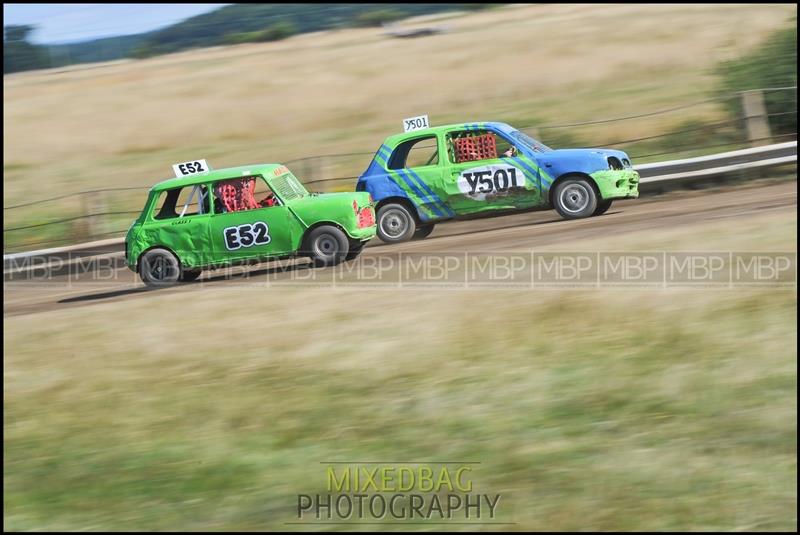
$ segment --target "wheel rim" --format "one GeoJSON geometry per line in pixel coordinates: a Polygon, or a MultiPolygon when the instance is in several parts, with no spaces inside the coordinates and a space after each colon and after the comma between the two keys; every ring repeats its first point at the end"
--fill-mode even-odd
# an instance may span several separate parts
{"type": "Polygon", "coordinates": [[[561,204],[564,210],[570,213],[578,213],[586,209],[589,204],[590,196],[589,192],[585,186],[581,184],[570,184],[561,191],[560,198],[561,204]]]}
{"type": "Polygon", "coordinates": [[[338,244],[335,238],[328,234],[323,234],[317,238],[315,246],[316,244],[317,253],[326,256],[331,256],[335,255],[338,251],[338,244]]]}
{"type": "Polygon", "coordinates": [[[408,227],[408,222],[405,216],[400,210],[392,209],[385,213],[381,220],[381,229],[385,235],[394,238],[401,236],[405,233],[408,227]]]}
{"type": "Polygon", "coordinates": [[[151,279],[159,282],[171,279],[175,272],[174,266],[170,263],[166,257],[162,255],[157,255],[152,261],[148,261],[148,272],[151,279]]]}

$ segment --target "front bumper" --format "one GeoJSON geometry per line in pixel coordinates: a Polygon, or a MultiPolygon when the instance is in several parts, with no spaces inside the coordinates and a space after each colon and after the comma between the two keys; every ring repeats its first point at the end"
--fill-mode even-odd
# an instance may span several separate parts
{"type": "Polygon", "coordinates": [[[368,227],[362,228],[355,228],[348,231],[349,236],[353,239],[360,241],[367,241],[375,237],[377,228],[374,224],[368,227]]]}
{"type": "Polygon", "coordinates": [[[603,200],[627,198],[637,198],[639,195],[638,187],[640,179],[638,172],[632,169],[625,169],[623,170],[605,170],[596,172],[591,174],[597,185],[603,200]]]}
{"type": "Polygon", "coordinates": [[[355,225],[348,233],[352,239],[364,242],[369,240],[375,237],[377,228],[376,223],[376,212],[374,203],[370,198],[370,203],[365,206],[358,207],[357,201],[354,201],[353,206],[355,214],[355,225]]]}

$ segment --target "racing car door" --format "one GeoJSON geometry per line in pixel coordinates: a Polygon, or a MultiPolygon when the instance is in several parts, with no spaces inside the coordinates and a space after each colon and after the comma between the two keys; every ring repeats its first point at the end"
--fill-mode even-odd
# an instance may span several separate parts
{"type": "Polygon", "coordinates": [[[533,175],[521,159],[514,146],[501,135],[485,130],[464,130],[454,130],[447,134],[446,143],[448,163],[448,171],[445,177],[445,186],[449,207],[458,214],[468,214],[496,210],[521,209],[537,205],[540,201],[540,195],[537,176],[533,175]]]}
{"type": "Polygon", "coordinates": [[[293,233],[297,227],[294,223],[294,215],[273,194],[263,177],[258,176],[222,180],[213,184],[214,210],[210,225],[211,239],[216,263],[271,256],[279,256],[293,251],[293,233]]]}

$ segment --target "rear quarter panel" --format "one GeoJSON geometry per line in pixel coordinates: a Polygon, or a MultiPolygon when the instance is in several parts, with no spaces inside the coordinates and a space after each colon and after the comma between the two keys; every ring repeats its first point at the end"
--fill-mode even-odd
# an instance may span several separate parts
{"type": "Polygon", "coordinates": [[[134,226],[129,234],[128,243],[128,265],[135,268],[142,253],[151,248],[156,247],[166,248],[176,254],[183,266],[191,268],[205,265],[213,261],[213,250],[210,238],[209,225],[210,214],[161,221],[147,218],[143,224],[134,226]]]}
{"type": "MultiPolygon", "coordinates": [[[[359,178],[356,189],[360,192],[368,192],[377,203],[387,198],[400,198],[407,199],[414,207],[420,220],[425,222],[451,218],[454,214],[439,195],[443,193],[441,185],[442,175],[448,168],[444,165],[432,166],[387,170],[387,162],[396,147],[408,139],[402,139],[391,146],[385,143],[380,147],[367,169],[359,178]]],[[[442,147],[441,136],[437,134],[437,142],[440,152],[442,147]]]]}

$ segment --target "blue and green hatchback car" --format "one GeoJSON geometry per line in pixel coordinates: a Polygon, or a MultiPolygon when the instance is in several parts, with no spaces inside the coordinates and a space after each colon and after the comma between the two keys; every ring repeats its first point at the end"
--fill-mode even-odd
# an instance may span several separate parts
{"type": "Polygon", "coordinates": [[[377,204],[377,235],[385,242],[398,242],[429,236],[437,222],[495,212],[499,215],[510,211],[554,208],[566,220],[605,214],[615,199],[638,198],[639,176],[625,152],[607,149],[552,149],[507,124],[498,122],[464,123],[432,127],[423,127],[388,137],[378,150],[366,171],[358,179],[356,190],[369,192],[377,204]]]}

